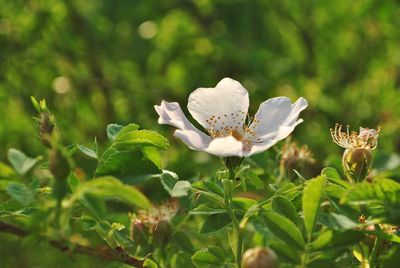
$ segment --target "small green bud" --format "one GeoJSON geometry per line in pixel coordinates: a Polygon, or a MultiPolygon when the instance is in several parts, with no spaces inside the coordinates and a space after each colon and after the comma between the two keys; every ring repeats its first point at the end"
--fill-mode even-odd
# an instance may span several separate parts
{"type": "Polygon", "coordinates": [[[270,249],[268,248],[256,247],[255,248],[251,248],[246,251],[243,255],[242,260],[242,267],[245,268],[277,268],[278,266],[278,260],[276,254],[270,249]]]}
{"type": "Polygon", "coordinates": [[[372,166],[373,158],[371,151],[367,149],[362,148],[358,149],[346,149],[343,155],[342,163],[344,172],[348,178],[351,182],[360,182],[364,180],[368,174],[372,166]]]}

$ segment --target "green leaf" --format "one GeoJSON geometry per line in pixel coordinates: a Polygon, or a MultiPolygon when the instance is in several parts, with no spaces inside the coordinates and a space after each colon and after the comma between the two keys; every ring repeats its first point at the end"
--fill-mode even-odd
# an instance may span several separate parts
{"type": "Polygon", "coordinates": [[[76,192],[77,189],[80,184],[80,182],[78,178],[74,172],[71,172],[68,178],[68,184],[70,188],[71,192],[76,192]]]}
{"type": "Polygon", "coordinates": [[[138,150],[132,151],[120,151],[110,146],[103,154],[99,161],[98,166],[95,172],[95,176],[102,176],[109,175],[120,178],[121,180],[125,180],[135,184],[136,183],[143,181],[151,176],[158,174],[159,170],[152,162],[145,159],[142,152],[138,150]]]}
{"type": "Polygon", "coordinates": [[[152,162],[160,169],[162,169],[161,156],[161,155],[158,149],[154,147],[150,146],[146,146],[146,147],[141,148],[141,150],[146,158],[152,162]]]}
{"type": "Polygon", "coordinates": [[[24,175],[25,174],[33,168],[42,158],[43,157],[32,158],[28,157],[22,152],[16,149],[11,148],[8,152],[8,159],[11,164],[16,172],[20,175],[24,175]]]}
{"type": "Polygon", "coordinates": [[[360,183],[350,191],[347,195],[343,197],[341,201],[344,203],[356,204],[361,205],[366,205],[377,202],[396,203],[400,205],[400,198],[399,200],[400,192],[400,183],[393,180],[384,178],[380,178],[372,182],[364,182],[360,183]]]}
{"type": "Polygon", "coordinates": [[[212,233],[218,231],[231,223],[231,221],[229,217],[226,213],[221,213],[223,214],[214,214],[207,217],[201,228],[199,233],[201,234],[205,234],[212,233]]]}
{"type": "Polygon", "coordinates": [[[154,261],[149,258],[146,258],[143,264],[143,267],[148,268],[159,268],[160,266],[154,261]]]}
{"type": "Polygon", "coordinates": [[[125,126],[124,125],[122,129],[120,129],[120,130],[117,134],[115,138],[115,140],[117,140],[119,139],[126,134],[130,132],[138,130],[140,126],[134,123],[131,123],[129,124],[125,126]]]}
{"type": "Polygon", "coordinates": [[[13,169],[9,166],[1,162],[0,163],[0,178],[12,178],[15,174],[13,169]]]}
{"type": "Polygon", "coordinates": [[[246,167],[248,168],[243,169],[240,174],[240,178],[256,188],[256,190],[260,190],[264,188],[264,182],[249,168],[251,167],[246,167]]]}
{"type": "Polygon", "coordinates": [[[172,238],[172,242],[176,244],[177,246],[186,252],[193,254],[194,252],[194,247],[189,237],[184,232],[180,232],[180,231],[174,234],[172,238]]]}
{"type": "Polygon", "coordinates": [[[133,186],[124,184],[120,181],[112,177],[108,176],[94,179],[90,181],[86,182],[80,184],[75,193],[66,200],[66,204],[70,206],[76,201],[81,198],[86,194],[91,194],[95,196],[103,197],[112,198],[118,199],[132,205],[147,209],[151,207],[149,200],[138,190],[133,186]]]}
{"type": "Polygon", "coordinates": [[[299,225],[301,220],[297,213],[295,206],[294,206],[290,200],[283,196],[277,196],[279,197],[275,197],[272,201],[272,209],[277,213],[284,216],[290,220],[297,225],[299,225]]]}
{"type": "Polygon", "coordinates": [[[171,192],[171,197],[180,197],[187,196],[190,190],[191,190],[191,186],[190,182],[183,180],[176,182],[176,183],[173,188],[171,192]]]}
{"type": "Polygon", "coordinates": [[[397,225],[400,225],[400,209],[399,211],[400,203],[400,183],[390,179],[382,178],[378,178],[371,182],[363,182],[358,184],[349,191],[341,200],[342,203],[354,205],[363,205],[374,211],[374,216],[377,218],[381,218],[386,223],[397,225]]]}
{"type": "Polygon", "coordinates": [[[295,250],[291,247],[288,247],[287,244],[279,240],[275,240],[273,239],[268,242],[269,247],[270,247],[278,254],[280,258],[284,258],[287,261],[291,262],[295,264],[300,264],[301,261],[299,256],[300,256],[299,252],[295,250]]]}
{"type": "Polygon", "coordinates": [[[160,181],[166,191],[170,194],[172,194],[172,191],[176,183],[178,182],[179,178],[177,174],[171,171],[166,170],[162,170],[162,174],[160,174],[160,181]]]}
{"type": "Polygon", "coordinates": [[[326,177],[329,181],[341,186],[346,189],[350,189],[352,185],[342,179],[336,169],[335,169],[331,167],[327,167],[322,170],[321,175],[326,177]]]}
{"type": "Polygon", "coordinates": [[[365,238],[365,236],[362,232],[354,230],[349,230],[342,232],[337,232],[330,230],[325,230],[318,235],[317,239],[312,242],[311,245],[312,250],[316,251],[325,250],[335,250],[351,246],[365,238]]]}
{"type": "Polygon", "coordinates": [[[123,126],[118,124],[108,124],[106,130],[108,139],[112,142],[116,139],[115,138],[120,131],[122,130],[123,126]]]}
{"type": "Polygon", "coordinates": [[[223,265],[225,257],[223,252],[221,248],[214,246],[208,246],[198,251],[192,255],[192,260],[195,266],[199,268],[217,267],[221,267],[223,265]]]}
{"type": "Polygon", "coordinates": [[[382,267],[385,268],[397,268],[400,262],[400,246],[398,245],[392,247],[387,255],[382,258],[382,267]]]}
{"type": "Polygon", "coordinates": [[[303,191],[303,195],[302,199],[305,227],[308,235],[308,239],[310,242],[314,227],[318,213],[320,209],[320,205],[322,201],[322,197],[323,195],[326,182],[326,178],[321,176],[316,178],[315,178],[308,181],[303,191]]]}
{"type": "Polygon", "coordinates": [[[34,200],[34,192],[26,186],[24,184],[15,182],[10,182],[7,187],[6,190],[9,195],[15,200],[19,202],[21,205],[26,206],[30,205],[34,200]]]}
{"type": "Polygon", "coordinates": [[[97,155],[95,151],[83,145],[78,144],[77,147],[81,152],[88,156],[92,158],[97,159],[97,155]]]}
{"type": "Polygon", "coordinates": [[[169,145],[168,140],[158,133],[154,131],[148,130],[134,130],[123,134],[119,133],[113,142],[113,146],[118,149],[128,149],[147,146],[153,146],[160,149],[166,149],[169,145]]]}
{"type": "Polygon", "coordinates": [[[268,228],[272,233],[283,241],[287,243],[288,246],[293,246],[300,250],[304,250],[305,244],[303,237],[301,232],[295,224],[285,217],[273,212],[266,212],[264,220],[268,228]]]}
{"type": "Polygon", "coordinates": [[[224,213],[227,211],[225,209],[217,208],[210,207],[205,204],[201,204],[195,208],[191,211],[189,213],[193,215],[208,215],[224,213]]]}
{"type": "Polygon", "coordinates": [[[320,215],[321,221],[323,223],[332,229],[340,231],[342,231],[350,229],[355,229],[355,228],[360,226],[362,224],[355,222],[346,216],[341,214],[333,213],[335,212],[331,212],[329,213],[325,213],[320,215]]]}

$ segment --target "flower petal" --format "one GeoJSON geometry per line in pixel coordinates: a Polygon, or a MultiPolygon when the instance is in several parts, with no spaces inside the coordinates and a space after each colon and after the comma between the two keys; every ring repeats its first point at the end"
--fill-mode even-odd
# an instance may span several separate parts
{"type": "Polygon", "coordinates": [[[227,137],[215,138],[211,141],[209,145],[204,151],[211,154],[222,157],[237,156],[242,157],[244,153],[243,152],[243,143],[240,141],[231,136],[225,136],[227,137]]]}
{"type": "Polygon", "coordinates": [[[211,137],[202,132],[192,125],[183,113],[179,104],[175,102],[170,103],[162,101],[160,106],[154,106],[155,109],[159,116],[158,123],[161,124],[169,124],[179,129],[175,131],[174,135],[182,140],[189,148],[202,151],[209,145],[211,141],[211,137]]]}
{"type": "Polygon", "coordinates": [[[230,131],[235,130],[241,130],[245,121],[249,104],[249,98],[247,90],[238,82],[229,78],[224,78],[219,82],[215,88],[199,88],[190,94],[188,102],[188,109],[192,116],[213,136],[223,136],[229,134],[230,131]]]}
{"type": "Polygon", "coordinates": [[[307,101],[303,98],[299,98],[293,105],[289,98],[285,97],[275,97],[277,98],[272,98],[266,101],[261,104],[253,122],[249,127],[251,131],[246,135],[246,139],[261,142],[261,143],[267,140],[274,139],[280,140],[287,137],[293,130],[295,126],[301,123],[303,119],[298,119],[300,112],[304,110],[308,105],[307,101]]]}
{"type": "Polygon", "coordinates": [[[285,138],[292,132],[297,125],[303,122],[303,121],[304,120],[300,119],[290,126],[281,126],[278,130],[274,135],[269,135],[271,136],[266,138],[261,142],[255,142],[251,147],[250,151],[246,151],[244,155],[245,156],[250,156],[254,154],[260,153],[268,149],[276,144],[276,143],[285,138]]]}

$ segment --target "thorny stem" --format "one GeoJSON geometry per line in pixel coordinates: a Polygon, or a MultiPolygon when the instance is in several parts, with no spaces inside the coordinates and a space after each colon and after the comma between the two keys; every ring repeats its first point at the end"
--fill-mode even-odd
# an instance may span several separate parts
{"type": "MultiPolygon", "coordinates": [[[[123,263],[137,267],[143,267],[144,261],[133,257],[129,255],[125,252],[123,248],[118,247],[114,249],[112,249],[105,247],[94,248],[77,244],[73,244],[69,242],[54,240],[47,240],[49,244],[60,251],[65,252],[71,253],[73,252],[92,256],[101,258],[107,261],[119,261],[123,263]]],[[[0,232],[9,233],[22,238],[28,236],[29,232],[17,226],[1,221],[0,222],[0,232]]]]}
{"type": "Polygon", "coordinates": [[[239,222],[234,213],[232,207],[232,190],[231,185],[235,175],[233,170],[229,169],[229,173],[230,177],[228,180],[223,180],[224,190],[224,192],[225,208],[232,222],[233,228],[233,233],[236,241],[237,241],[236,245],[236,249],[233,253],[235,258],[235,263],[237,268],[241,268],[242,247],[243,245],[243,236],[242,229],[239,222]]]}

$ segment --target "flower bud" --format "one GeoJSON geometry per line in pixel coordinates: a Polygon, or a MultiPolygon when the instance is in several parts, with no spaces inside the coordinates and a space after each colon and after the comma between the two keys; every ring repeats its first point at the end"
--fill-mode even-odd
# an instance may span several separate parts
{"type": "Polygon", "coordinates": [[[268,248],[257,247],[249,249],[243,254],[242,261],[242,267],[245,268],[277,268],[278,266],[278,260],[276,254],[270,249],[268,248]]]}
{"type": "Polygon", "coordinates": [[[49,114],[46,112],[44,112],[40,114],[39,126],[40,136],[40,140],[42,144],[49,148],[51,148],[51,145],[50,140],[52,136],[53,132],[55,126],[51,119],[49,114]]]}
{"type": "Polygon", "coordinates": [[[372,166],[373,158],[371,151],[367,149],[359,148],[361,149],[346,149],[343,155],[342,163],[344,172],[348,178],[351,182],[360,182],[364,180],[368,174],[372,166]]]}

